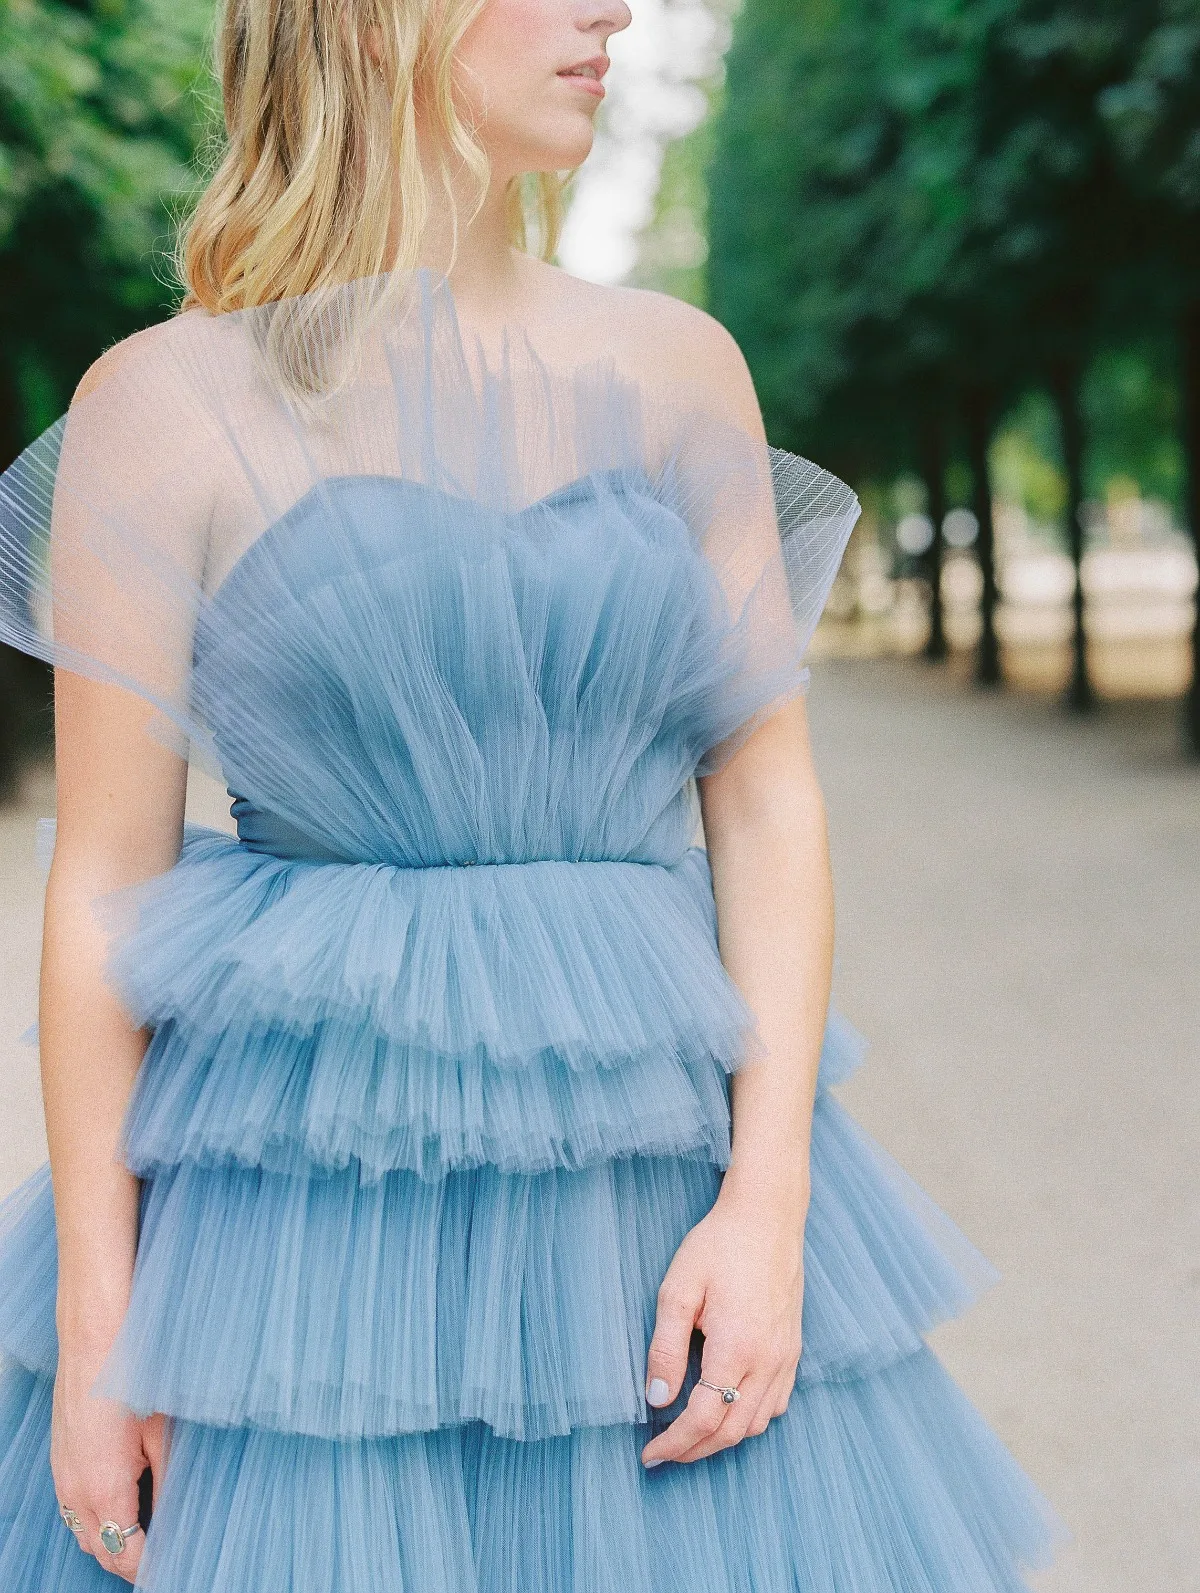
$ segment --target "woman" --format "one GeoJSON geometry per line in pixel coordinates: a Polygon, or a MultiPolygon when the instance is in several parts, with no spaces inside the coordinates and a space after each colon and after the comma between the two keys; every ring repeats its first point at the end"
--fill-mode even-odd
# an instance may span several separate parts
{"type": "Polygon", "coordinates": [[[0,1341],[9,1359],[0,1408],[0,1582],[8,1591],[105,1589],[118,1577],[172,1593],[377,1590],[985,1590],[1013,1588],[1048,1540],[1045,1507],[924,1349],[921,1333],[968,1299],[977,1258],[820,1091],[854,1062],[853,1037],[826,1018],[833,924],[824,817],[804,723],[801,656],[857,512],[847,488],[767,444],[745,362],[719,325],[661,295],[579,283],[523,249],[522,194],[532,173],[548,253],[559,173],[587,156],[611,35],[630,22],[621,0],[229,0],[219,43],[229,147],[187,233],[185,313],[110,350],[85,377],[69,414],[3,478],[3,636],[55,661],[59,820],[47,892],[40,1035],[51,1167],[8,1202],[0,1251],[0,1341]],[[238,838],[183,824],[189,755],[228,782],[238,838]]]}

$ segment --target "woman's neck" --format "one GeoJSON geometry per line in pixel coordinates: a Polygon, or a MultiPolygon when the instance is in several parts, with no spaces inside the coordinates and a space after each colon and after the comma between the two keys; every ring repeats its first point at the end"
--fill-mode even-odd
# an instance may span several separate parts
{"type": "MultiPolygon", "coordinates": [[[[498,323],[511,317],[523,283],[519,254],[509,241],[507,206],[504,184],[494,181],[480,211],[467,223],[471,202],[464,196],[459,197],[459,222],[454,262],[448,276],[457,307],[474,321],[498,323]]],[[[451,208],[440,181],[435,176],[430,182],[431,213],[419,247],[417,263],[439,273],[447,271],[455,241],[451,208]]]]}

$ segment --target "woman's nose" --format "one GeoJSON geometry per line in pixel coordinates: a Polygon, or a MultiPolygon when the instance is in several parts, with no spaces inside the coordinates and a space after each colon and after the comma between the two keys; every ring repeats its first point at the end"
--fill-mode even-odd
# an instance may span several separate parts
{"type": "Polygon", "coordinates": [[[580,19],[580,27],[587,31],[602,31],[607,35],[621,31],[628,27],[632,20],[632,13],[628,4],[623,0],[591,0],[590,4],[579,7],[583,14],[580,19]]]}

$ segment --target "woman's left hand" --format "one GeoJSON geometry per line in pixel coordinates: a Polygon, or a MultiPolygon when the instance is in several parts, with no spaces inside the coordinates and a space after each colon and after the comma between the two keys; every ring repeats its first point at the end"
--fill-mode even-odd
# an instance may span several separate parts
{"type": "Polygon", "coordinates": [[[697,1383],[682,1414],[642,1450],[644,1465],[698,1460],[760,1433],[787,1408],[801,1355],[804,1209],[788,1200],[777,1209],[765,1209],[760,1201],[753,1210],[726,1186],[710,1212],[684,1237],[658,1293],[656,1326],[648,1354],[647,1399],[652,1406],[664,1406],[676,1398],[683,1384],[693,1329],[704,1334],[701,1376],[709,1383],[738,1389],[738,1399],[726,1405],[720,1393],[697,1383]]]}

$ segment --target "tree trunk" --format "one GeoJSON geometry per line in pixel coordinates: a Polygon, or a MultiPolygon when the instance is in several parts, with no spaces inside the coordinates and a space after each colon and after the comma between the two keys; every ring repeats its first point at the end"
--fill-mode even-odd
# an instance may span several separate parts
{"type": "Polygon", "coordinates": [[[929,634],[925,649],[925,658],[934,661],[945,660],[948,651],[944,625],[944,612],[941,587],[945,545],[943,527],[946,511],[945,482],[945,422],[943,410],[938,406],[930,406],[923,419],[921,438],[921,472],[925,483],[927,499],[927,513],[933,528],[933,539],[927,554],[926,566],[930,585],[929,634]]]}
{"type": "MultiPolygon", "coordinates": [[[[1186,515],[1197,559],[1200,565],[1200,301],[1195,301],[1185,310],[1181,331],[1181,352],[1183,399],[1183,440],[1186,464],[1186,515]]],[[[1200,591],[1198,591],[1192,646],[1192,680],[1184,704],[1184,737],[1187,750],[1200,757],[1200,591]]]]}
{"type": "Polygon", "coordinates": [[[968,458],[973,480],[972,508],[978,523],[977,556],[982,577],[981,611],[981,634],[977,658],[976,679],[979,684],[989,686],[1002,683],[995,617],[998,595],[995,566],[995,545],[992,497],[988,451],[990,441],[993,405],[989,393],[980,387],[967,392],[965,408],[968,458]]]}
{"type": "Polygon", "coordinates": [[[1080,401],[1081,370],[1074,363],[1063,362],[1053,373],[1053,391],[1059,417],[1063,458],[1067,483],[1067,535],[1074,572],[1072,606],[1072,667],[1065,703],[1072,712],[1085,713],[1095,708],[1095,696],[1089,676],[1085,627],[1085,601],[1081,574],[1084,548],[1083,507],[1083,428],[1080,401]]]}

